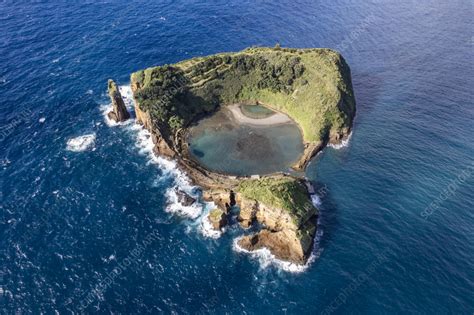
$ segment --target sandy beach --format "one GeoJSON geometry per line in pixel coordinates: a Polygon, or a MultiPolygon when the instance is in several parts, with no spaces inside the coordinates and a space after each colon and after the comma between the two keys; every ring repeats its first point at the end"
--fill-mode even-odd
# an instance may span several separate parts
{"type": "Polygon", "coordinates": [[[239,104],[228,105],[228,108],[237,122],[245,124],[260,125],[274,125],[287,123],[291,122],[291,119],[283,113],[275,112],[275,114],[269,117],[264,118],[260,119],[251,118],[247,116],[245,116],[242,112],[239,104]]]}

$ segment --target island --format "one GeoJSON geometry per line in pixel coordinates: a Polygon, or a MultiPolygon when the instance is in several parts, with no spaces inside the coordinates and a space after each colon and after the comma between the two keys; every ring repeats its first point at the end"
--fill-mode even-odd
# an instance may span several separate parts
{"type": "MultiPolygon", "coordinates": [[[[239,52],[223,53],[181,61],[175,64],[158,66],[136,72],[130,75],[137,121],[150,131],[154,145],[154,152],[158,155],[176,160],[179,166],[202,191],[203,200],[215,202],[216,208],[210,212],[208,218],[215,229],[220,229],[229,222],[228,218],[231,211],[238,211],[238,221],[244,230],[253,226],[252,233],[244,233],[237,244],[248,252],[267,247],[276,258],[298,264],[305,264],[311,252],[317,227],[318,210],[310,200],[315,191],[303,173],[310,160],[328,144],[339,144],[350,136],[356,110],[349,66],[338,52],[330,49],[305,49],[283,48],[278,45],[274,47],[251,47],[239,52]],[[228,110],[242,122],[251,125],[259,119],[273,124],[294,122],[301,132],[301,153],[292,163],[290,171],[280,171],[267,174],[234,174],[230,171],[217,171],[200,161],[192,151],[189,135],[193,127],[201,121],[219,113],[224,109],[228,110]]],[[[240,147],[253,144],[251,140],[239,142],[240,147]]],[[[113,90],[110,97],[118,95],[113,90]]],[[[253,153],[259,148],[252,148],[253,153]]]]}

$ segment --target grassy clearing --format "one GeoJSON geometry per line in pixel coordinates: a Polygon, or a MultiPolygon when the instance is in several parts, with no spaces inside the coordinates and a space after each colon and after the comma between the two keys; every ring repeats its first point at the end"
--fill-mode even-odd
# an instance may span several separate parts
{"type": "Polygon", "coordinates": [[[212,222],[217,222],[221,220],[222,216],[224,213],[221,209],[217,208],[216,208],[209,212],[209,220],[212,222]]]}

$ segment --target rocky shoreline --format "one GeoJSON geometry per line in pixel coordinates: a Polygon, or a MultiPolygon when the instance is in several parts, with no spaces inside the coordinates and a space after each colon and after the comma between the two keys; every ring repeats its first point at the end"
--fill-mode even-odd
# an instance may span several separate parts
{"type": "MultiPolygon", "coordinates": [[[[242,56],[252,62],[257,59],[244,50],[244,53],[230,54],[216,59],[212,56],[207,59],[185,61],[177,65],[152,68],[131,75],[131,82],[137,123],[141,124],[151,133],[155,154],[164,157],[175,160],[180,168],[186,173],[195,185],[201,187],[203,199],[215,203],[217,207],[210,212],[208,219],[214,229],[220,230],[229,222],[228,217],[233,209],[239,211],[238,220],[243,229],[255,225],[261,227],[257,232],[243,236],[237,244],[242,248],[249,251],[267,248],[276,258],[298,264],[304,264],[311,253],[316,232],[316,225],[318,210],[311,202],[311,194],[315,194],[310,182],[303,177],[294,174],[280,173],[266,175],[236,176],[211,171],[191,157],[186,137],[190,126],[206,115],[210,115],[218,110],[220,104],[206,103],[196,97],[205,98],[210,95],[199,91],[209,82],[227,80],[222,77],[225,71],[238,71],[242,56]],[[185,116],[180,114],[180,107],[193,102],[202,103],[201,107],[186,110],[194,110],[194,114],[185,116]],[[202,68],[202,63],[215,72],[209,80],[207,72],[192,70],[202,68]],[[167,108],[173,103],[176,114],[169,116],[167,108]],[[194,72],[199,73],[199,78],[193,79],[194,72]],[[153,100],[150,95],[158,95],[162,96],[153,100]],[[162,112],[168,115],[164,120],[162,112]],[[156,90],[151,92],[150,87],[156,90]]],[[[304,171],[310,160],[329,143],[339,143],[349,135],[352,123],[352,117],[346,126],[330,129],[329,135],[318,140],[308,141],[308,126],[304,127],[296,120],[306,137],[304,153],[293,167],[296,171],[304,171]]],[[[304,86],[308,85],[304,75],[300,78],[305,66],[298,64],[300,56],[306,53],[315,54],[315,58],[327,54],[332,58],[332,52],[324,50],[299,50],[288,49],[286,59],[294,68],[288,74],[294,78],[287,82],[298,82],[304,86]]],[[[269,56],[281,56],[281,49],[255,49],[255,54],[264,60],[269,56]]],[[[176,192],[183,202],[192,203],[196,201],[181,192],[176,192]]],[[[286,114],[292,119],[292,110],[287,111],[282,108],[270,108],[286,114]]],[[[285,98],[289,87],[277,87],[285,98]]],[[[110,93],[113,104],[121,104],[114,93],[110,93]]],[[[255,98],[242,100],[264,104],[255,98]]],[[[221,105],[238,103],[224,100],[221,105]]],[[[350,77],[346,87],[351,88],[350,77]]],[[[271,67],[281,67],[278,62],[271,67]]],[[[344,107],[339,104],[334,104],[338,108],[344,107]]],[[[341,97],[339,103],[346,99],[341,97]]],[[[346,80],[348,75],[342,75],[346,80]]]]}

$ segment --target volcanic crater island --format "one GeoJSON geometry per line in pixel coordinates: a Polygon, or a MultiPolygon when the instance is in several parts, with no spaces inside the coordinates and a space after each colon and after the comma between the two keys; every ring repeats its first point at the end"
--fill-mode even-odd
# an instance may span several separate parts
{"type": "MultiPolygon", "coordinates": [[[[238,245],[245,250],[250,251],[266,248],[278,259],[298,264],[305,264],[311,254],[317,227],[318,210],[312,202],[313,187],[303,173],[311,159],[328,144],[339,144],[349,137],[356,110],[349,66],[338,52],[330,49],[302,49],[282,48],[277,45],[273,48],[254,47],[233,53],[225,53],[189,59],[170,65],[157,66],[136,72],[130,76],[137,122],[150,131],[154,146],[154,153],[176,161],[178,165],[202,191],[202,198],[215,204],[216,208],[210,211],[207,218],[213,229],[220,230],[236,217],[243,230],[243,236],[238,239],[238,245]]],[[[109,114],[110,119],[121,121],[130,118],[115,82],[109,79],[109,93],[114,108],[109,114]]],[[[182,191],[176,191],[183,204],[189,205],[197,201],[182,191]]]]}

